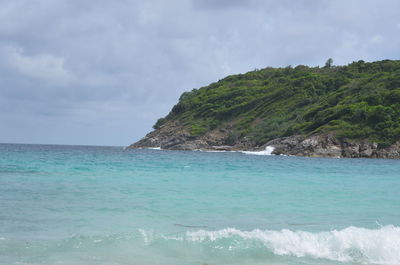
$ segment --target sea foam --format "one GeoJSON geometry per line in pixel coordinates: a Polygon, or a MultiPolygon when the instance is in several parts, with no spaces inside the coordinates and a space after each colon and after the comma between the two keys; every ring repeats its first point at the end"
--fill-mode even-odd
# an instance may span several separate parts
{"type": "Polygon", "coordinates": [[[272,155],[273,150],[274,152],[274,147],[272,146],[268,146],[264,149],[266,150],[258,151],[243,151],[241,152],[249,155],[272,155]]]}
{"type": "Polygon", "coordinates": [[[189,242],[209,245],[218,249],[226,249],[230,251],[237,249],[263,248],[277,255],[288,255],[298,257],[316,258],[342,262],[354,262],[364,264],[396,265],[400,264],[400,227],[391,226],[384,226],[378,229],[370,229],[355,227],[351,226],[341,230],[337,230],[313,233],[304,231],[293,231],[285,229],[277,231],[271,230],[262,230],[242,231],[234,228],[230,228],[214,231],[201,230],[195,231],[189,231],[180,236],[157,236],[153,233],[148,233],[141,231],[146,243],[157,239],[189,242]]]}

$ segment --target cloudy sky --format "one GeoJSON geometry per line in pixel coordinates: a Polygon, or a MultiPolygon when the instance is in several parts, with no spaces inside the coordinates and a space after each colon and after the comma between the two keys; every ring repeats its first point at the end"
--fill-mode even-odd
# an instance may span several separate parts
{"type": "Polygon", "coordinates": [[[329,56],[339,65],[362,59],[368,61],[387,59],[400,59],[400,0],[263,0],[148,0],[144,1],[126,0],[73,1],[69,0],[0,0],[0,143],[36,143],[104,145],[127,145],[144,136],[159,117],[165,116],[176,102],[182,92],[203,86],[226,76],[268,66],[307,65],[323,65],[329,56]]]}

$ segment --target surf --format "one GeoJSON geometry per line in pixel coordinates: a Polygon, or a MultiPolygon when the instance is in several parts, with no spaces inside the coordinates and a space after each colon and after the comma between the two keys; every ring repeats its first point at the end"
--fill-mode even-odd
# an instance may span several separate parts
{"type": "Polygon", "coordinates": [[[233,228],[227,228],[219,230],[211,231],[201,229],[197,230],[188,231],[181,235],[177,234],[169,235],[158,234],[153,231],[149,231],[139,230],[145,243],[149,246],[161,241],[188,243],[203,247],[211,248],[222,253],[225,251],[233,252],[254,251],[269,252],[275,255],[302,258],[322,259],[340,262],[352,262],[362,264],[396,265],[400,264],[400,227],[389,225],[376,229],[370,229],[352,226],[339,230],[316,232],[300,231],[293,231],[288,229],[276,230],[263,230],[257,229],[249,231],[244,231],[233,228]]]}

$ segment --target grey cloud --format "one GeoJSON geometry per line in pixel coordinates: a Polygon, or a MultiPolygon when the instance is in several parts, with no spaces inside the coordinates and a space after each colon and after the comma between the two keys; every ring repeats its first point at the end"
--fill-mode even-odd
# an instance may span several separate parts
{"type": "Polygon", "coordinates": [[[322,65],[328,57],[333,57],[334,63],[343,64],[356,60],[399,59],[400,36],[399,2],[395,0],[381,1],[365,0],[339,1],[317,0],[281,1],[236,1],[180,0],[122,1],[12,0],[0,0],[0,122],[3,128],[0,133],[0,142],[41,142],[111,144],[126,145],[144,135],[159,116],[165,115],[183,91],[202,86],[228,75],[268,66],[283,66],[301,64],[322,65]]]}
{"type": "Polygon", "coordinates": [[[209,0],[194,0],[193,3],[195,8],[202,8],[212,10],[218,10],[225,9],[225,10],[233,8],[245,8],[253,6],[257,4],[257,1],[251,0],[221,0],[217,1],[209,0]]]}

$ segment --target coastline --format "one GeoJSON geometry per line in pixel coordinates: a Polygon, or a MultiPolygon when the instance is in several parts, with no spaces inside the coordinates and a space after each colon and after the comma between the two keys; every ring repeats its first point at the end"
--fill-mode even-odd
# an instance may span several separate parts
{"type": "Polygon", "coordinates": [[[256,152],[265,152],[268,147],[272,148],[268,154],[277,155],[283,155],[309,157],[353,158],[377,158],[400,159],[400,140],[389,146],[381,147],[376,143],[365,140],[357,140],[340,139],[332,134],[321,134],[308,136],[296,135],[274,139],[261,145],[258,145],[246,138],[232,140],[229,136],[229,130],[224,129],[210,131],[201,136],[193,136],[182,126],[176,123],[167,123],[167,124],[151,132],[140,140],[127,147],[127,149],[148,148],[156,148],[168,150],[182,150],[221,151],[256,152]]]}

